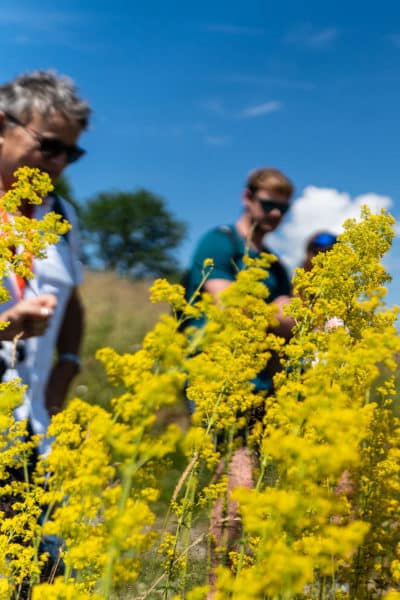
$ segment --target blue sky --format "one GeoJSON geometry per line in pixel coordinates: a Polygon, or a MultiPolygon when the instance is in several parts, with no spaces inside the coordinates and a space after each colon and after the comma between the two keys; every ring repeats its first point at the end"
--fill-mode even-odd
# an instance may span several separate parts
{"type": "MultiPolygon", "coordinates": [[[[94,110],[93,125],[82,141],[89,154],[67,172],[77,197],[81,202],[99,191],[145,187],[165,197],[168,207],[189,225],[189,236],[179,254],[183,263],[187,262],[197,237],[214,224],[233,222],[239,216],[241,189],[250,169],[268,165],[279,167],[295,181],[297,210],[289,214],[275,245],[290,264],[297,264],[305,236],[322,226],[337,229],[345,216],[355,214],[361,201],[366,199],[375,207],[386,206],[399,218],[400,62],[400,6],[398,2],[257,1],[145,2],[72,0],[4,2],[0,14],[0,47],[2,58],[2,81],[36,68],[52,68],[75,79],[94,110]]],[[[400,302],[399,262],[400,246],[396,240],[387,264],[394,278],[389,297],[390,303],[400,302]]]]}

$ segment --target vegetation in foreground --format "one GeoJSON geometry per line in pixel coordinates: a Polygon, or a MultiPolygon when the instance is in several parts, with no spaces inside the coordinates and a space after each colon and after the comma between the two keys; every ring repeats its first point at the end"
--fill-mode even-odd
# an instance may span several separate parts
{"type": "MultiPolygon", "coordinates": [[[[275,322],[274,307],[265,303],[264,279],[271,257],[248,261],[248,265],[222,297],[222,311],[206,294],[195,306],[185,302],[182,288],[159,279],[152,287],[152,300],[170,303],[173,312],[164,312],[137,350],[121,354],[107,347],[97,353],[115,390],[110,406],[101,407],[74,398],[64,412],[53,418],[49,434],[55,436],[51,454],[40,463],[32,479],[6,484],[7,468],[25,465],[31,444],[21,437],[23,426],[13,423],[8,411],[18,399],[16,389],[4,391],[1,405],[3,440],[0,475],[14,511],[0,522],[1,567],[0,598],[114,598],[130,593],[137,598],[205,598],[209,594],[206,556],[199,556],[197,549],[207,541],[207,519],[214,501],[226,498],[226,472],[218,480],[211,478],[222,453],[228,457],[244,442],[238,431],[246,428],[252,409],[266,403],[266,416],[251,431],[249,441],[257,456],[255,489],[234,491],[242,519],[242,536],[236,548],[219,547],[221,565],[216,573],[215,599],[314,598],[399,598],[400,564],[399,550],[400,426],[393,410],[399,338],[394,326],[396,315],[384,306],[384,286],[388,277],[380,261],[392,241],[392,220],[387,214],[373,215],[364,210],[360,224],[351,221],[332,251],[315,259],[316,267],[309,273],[297,273],[295,298],[290,309],[297,323],[294,337],[285,348],[285,368],[276,378],[276,394],[266,399],[253,393],[251,381],[268,359],[271,351],[282,351],[282,340],[264,330],[275,322]],[[175,405],[185,386],[187,397],[197,403],[192,425],[186,432],[173,423],[161,428],[157,416],[160,410],[175,405]],[[46,557],[39,545],[44,535],[60,540],[64,576],[51,572],[48,581],[40,581],[46,557]],[[161,523],[156,515],[171,460],[179,450],[186,460],[161,523]],[[203,329],[180,331],[177,314],[187,318],[206,314],[207,322],[203,329]],[[334,316],[343,324],[335,328],[326,326],[334,316]],[[157,552],[158,560],[149,562],[150,552],[157,552]],[[200,559],[204,572],[195,577],[200,559]]],[[[204,277],[213,265],[205,261],[204,277]]]]}

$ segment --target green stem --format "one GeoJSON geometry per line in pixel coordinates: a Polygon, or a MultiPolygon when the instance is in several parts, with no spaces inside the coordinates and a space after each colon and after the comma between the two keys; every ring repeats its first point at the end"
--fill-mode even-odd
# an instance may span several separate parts
{"type": "MultiPolygon", "coordinates": [[[[122,490],[118,506],[117,520],[121,517],[125,509],[128,499],[129,499],[134,475],[140,467],[148,461],[145,459],[136,463],[137,455],[135,452],[129,463],[128,463],[123,471],[122,484],[122,490]]],[[[101,585],[100,592],[103,597],[107,600],[110,598],[111,594],[114,568],[119,552],[119,544],[114,535],[110,542],[105,570],[101,585]]],[[[139,446],[144,432],[141,432],[137,440],[137,446],[139,446]]]]}
{"type": "Polygon", "coordinates": [[[188,505],[190,508],[187,513],[187,517],[183,523],[183,535],[182,533],[183,550],[182,554],[184,558],[184,566],[181,575],[181,596],[183,600],[186,598],[187,574],[187,567],[190,544],[190,537],[193,518],[193,509],[195,496],[198,485],[198,479],[197,476],[191,478],[188,497],[188,505]]]}

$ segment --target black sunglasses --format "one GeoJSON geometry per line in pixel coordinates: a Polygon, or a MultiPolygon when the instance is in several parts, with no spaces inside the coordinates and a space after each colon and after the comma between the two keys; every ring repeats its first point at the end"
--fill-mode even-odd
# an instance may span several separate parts
{"type": "Polygon", "coordinates": [[[254,199],[258,201],[261,205],[264,212],[268,213],[275,209],[279,210],[283,216],[287,211],[288,211],[290,207],[289,203],[283,203],[275,201],[270,199],[266,199],[255,196],[254,199]]]}
{"type": "Polygon", "coordinates": [[[59,156],[65,154],[67,159],[67,163],[70,164],[80,159],[87,151],[76,145],[68,145],[58,138],[46,136],[41,134],[29,126],[25,125],[14,116],[6,112],[6,118],[11,122],[23,128],[35,138],[39,145],[40,152],[50,158],[59,156]]]}

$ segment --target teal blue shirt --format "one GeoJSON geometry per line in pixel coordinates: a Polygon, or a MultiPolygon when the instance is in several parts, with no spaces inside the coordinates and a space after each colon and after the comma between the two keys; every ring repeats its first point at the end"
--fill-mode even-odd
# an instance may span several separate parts
{"type": "MultiPolygon", "coordinates": [[[[243,257],[245,253],[245,242],[239,235],[235,227],[231,225],[218,227],[207,232],[200,240],[195,250],[190,268],[187,274],[186,285],[186,298],[190,298],[201,283],[204,259],[212,258],[215,266],[207,279],[223,279],[234,282],[237,272],[243,268],[243,257]]],[[[281,295],[291,295],[291,284],[287,273],[281,262],[277,260],[271,267],[264,281],[270,293],[266,302],[270,302],[281,295]]],[[[270,389],[272,385],[271,378],[261,372],[255,381],[256,389],[270,389]]],[[[247,252],[250,257],[258,257],[261,253],[250,248],[247,252]]],[[[192,320],[189,325],[203,326],[204,320],[192,320]]],[[[273,252],[265,246],[262,251],[273,254],[273,252]]]]}

